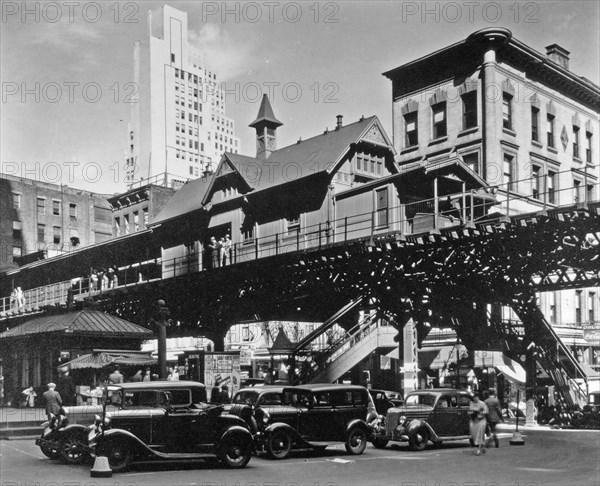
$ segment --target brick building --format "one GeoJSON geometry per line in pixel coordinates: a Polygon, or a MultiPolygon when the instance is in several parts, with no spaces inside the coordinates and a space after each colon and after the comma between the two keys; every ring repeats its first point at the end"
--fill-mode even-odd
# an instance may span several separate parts
{"type": "Polygon", "coordinates": [[[106,196],[74,188],[1,174],[0,179],[0,269],[7,269],[29,261],[70,251],[76,248],[104,241],[113,237],[111,209],[106,196]]]}

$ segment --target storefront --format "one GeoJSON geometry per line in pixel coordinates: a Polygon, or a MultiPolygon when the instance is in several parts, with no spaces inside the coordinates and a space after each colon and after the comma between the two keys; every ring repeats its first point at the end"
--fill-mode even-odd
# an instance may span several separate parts
{"type": "Polygon", "coordinates": [[[45,385],[52,381],[57,382],[60,368],[70,361],[83,355],[91,353],[95,349],[139,350],[142,342],[153,337],[153,331],[114,316],[91,310],[85,310],[77,312],[55,313],[35,318],[18,325],[0,334],[0,359],[2,359],[4,376],[4,403],[14,402],[24,388],[33,385],[39,396],[45,389],[45,385]]]}

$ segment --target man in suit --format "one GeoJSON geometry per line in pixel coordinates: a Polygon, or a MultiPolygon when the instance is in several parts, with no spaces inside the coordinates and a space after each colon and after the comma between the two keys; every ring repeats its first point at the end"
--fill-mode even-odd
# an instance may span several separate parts
{"type": "Polygon", "coordinates": [[[42,394],[45,401],[46,407],[46,412],[50,421],[51,414],[55,415],[59,414],[62,404],[62,400],[60,395],[56,390],[55,392],[56,384],[54,383],[48,383],[48,390],[42,394]]]}

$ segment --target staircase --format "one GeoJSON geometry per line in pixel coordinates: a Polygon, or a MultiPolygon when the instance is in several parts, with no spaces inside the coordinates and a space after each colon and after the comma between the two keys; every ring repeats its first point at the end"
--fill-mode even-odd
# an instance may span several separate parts
{"type": "Polygon", "coordinates": [[[396,328],[377,318],[377,314],[373,313],[365,318],[356,326],[341,340],[331,345],[322,355],[317,373],[309,382],[314,383],[330,383],[338,380],[341,376],[359,363],[379,348],[393,348],[398,345],[393,338],[399,333],[396,328]]]}
{"type": "Polygon", "coordinates": [[[587,376],[577,360],[568,347],[564,344],[538,307],[534,302],[529,301],[513,307],[520,319],[528,325],[533,327],[534,345],[535,343],[534,354],[538,362],[555,383],[556,389],[565,405],[569,406],[586,404],[587,399],[587,392],[586,387],[581,385],[581,381],[587,382],[587,376]]]}
{"type": "Polygon", "coordinates": [[[561,340],[534,301],[516,302],[512,307],[520,320],[504,320],[492,315],[488,312],[487,316],[489,325],[487,334],[488,342],[484,344],[489,346],[500,340],[504,345],[503,352],[512,359],[518,361],[520,356],[527,353],[527,348],[533,340],[535,347],[533,353],[537,362],[553,381],[558,398],[563,405],[570,406],[585,403],[587,394],[585,387],[581,386],[580,381],[588,379],[577,360],[561,340]],[[526,339],[526,326],[529,331],[526,339]]]}

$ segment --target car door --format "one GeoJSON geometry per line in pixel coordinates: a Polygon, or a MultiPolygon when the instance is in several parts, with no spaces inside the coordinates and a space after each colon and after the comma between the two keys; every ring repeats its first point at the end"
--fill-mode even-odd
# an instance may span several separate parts
{"type": "Polygon", "coordinates": [[[307,440],[318,441],[325,441],[336,440],[336,433],[340,416],[336,408],[332,406],[331,393],[327,391],[312,393],[308,402],[310,407],[301,407],[299,417],[299,426],[298,430],[301,436],[307,440]]]}
{"type": "Polygon", "coordinates": [[[469,395],[465,393],[460,393],[457,397],[458,406],[459,414],[457,430],[457,435],[464,435],[462,436],[470,435],[469,420],[470,422],[469,412],[469,408],[471,400],[469,395]]]}
{"type": "Polygon", "coordinates": [[[452,394],[445,393],[440,396],[436,404],[433,412],[434,418],[434,424],[431,424],[435,432],[440,436],[450,436],[459,435],[460,421],[460,409],[456,405],[456,397],[452,394]]]}

